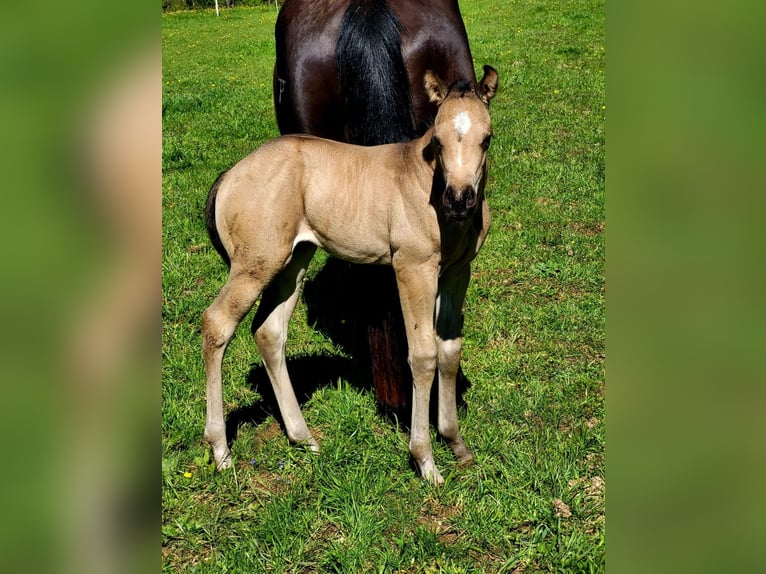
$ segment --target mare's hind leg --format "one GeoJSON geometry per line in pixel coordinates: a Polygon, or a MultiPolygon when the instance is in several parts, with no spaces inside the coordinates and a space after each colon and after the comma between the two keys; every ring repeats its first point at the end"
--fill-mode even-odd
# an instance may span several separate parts
{"type": "Polygon", "coordinates": [[[233,270],[228,280],[215,300],[202,315],[202,338],[203,354],[206,372],[207,400],[206,423],[204,437],[211,445],[217,469],[227,468],[232,464],[227,443],[222,397],[222,362],[225,351],[239,323],[252,307],[263,287],[263,282],[255,279],[250,274],[233,270]]]}
{"type": "Polygon", "coordinates": [[[440,289],[437,305],[436,327],[438,354],[438,429],[440,434],[448,443],[459,462],[466,463],[473,459],[472,453],[466,446],[459,432],[457,414],[456,379],[460,363],[462,344],[462,308],[470,276],[470,268],[466,266],[461,270],[445,274],[440,281],[440,289]]]}
{"type": "Polygon", "coordinates": [[[304,443],[315,452],[319,450],[318,444],[309,431],[301,411],[287,371],[285,351],[289,320],[295,308],[299,295],[300,287],[307,267],[316,250],[315,246],[308,243],[300,243],[295,247],[290,261],[265,290],[254,319],[252,328],[254,337],[273,388],[289,440],[294,443],[304,443]]]}

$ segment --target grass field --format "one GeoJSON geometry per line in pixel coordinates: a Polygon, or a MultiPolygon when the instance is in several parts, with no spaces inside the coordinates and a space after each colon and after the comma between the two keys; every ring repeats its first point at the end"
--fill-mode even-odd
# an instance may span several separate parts
{"type": "MultiPolygon", "coordinates": [[[[605,567],[604,420],[604,228],[605,86],[604,1],[462,0],[461,5],[477,70],[487,62],[499,71],[501,88],[491,107],[495,137],[491,148],[488,193],[494,226],[475,264],[465,307],[464,370],[472,383],[459,416],[463,436],[477,459],[471,466],[457,467],[447,447],[434,441],[436,462],[447,480],[441,489],[427,485],[408,466],[407,434],[378,412],[373,392],[342,377],[321,380],[302,410],[323,451],[318,457],[291,446],[251,381],[261,362],[244,321],[230,346],[224,364],[224,406],[240,424],[233,445],[234,469],[216,474],[202,436],[205,414],[205,388],[199,336],[200,316],[225,281],[227,270],[208,242],[201,214],[208,189],[217,175],[277,132],[271,100],[275,6],[214,11],[163,14],[163,184],[162,559],[165,572],[603,572],[605,567]]],[[[288,354],[294,361],[341,355],[338,346],[307,325],[305,306],[301,302],[291,324],[288,354]]],[[[325,258],[317,255],[309,273],[316,274],[325,258]]]]}

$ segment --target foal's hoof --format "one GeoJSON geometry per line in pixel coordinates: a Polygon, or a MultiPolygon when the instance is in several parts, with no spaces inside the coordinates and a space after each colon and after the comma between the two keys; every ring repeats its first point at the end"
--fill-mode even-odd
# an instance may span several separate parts
{"type": "Polygon", "coordinates": [[[232,462],[230,452],[226,452],[225,456],[221,457],[215,456],[214,457],[216,464],[216,470],[222,470],[230,468],[232,466],[232,462]]]}
{"type": "Polygon", "coordinates": [[[463,465],[471,463],[473,461],[474,457],[471,451],[466,447],[464,443],[460,442],[452,445],[451,446],[453,453],[456,458],[459,465],[463,465]]]}
{"type": "Polygon", "coordinates": [[[216,466],[216,470],[223,470],[232,467],[231,451],[225,441],[220,441],[216,442],[210,441],[211,445],[213,457],[216,466]]]}
{"type": "Polygon", "coordinates": [[[314,453],[318,453],[320,452],[320,448],[318,443],[313,437],[308,440],[303,442],[304,446],[310,451],[314,453]]]}
{"type": "Polygon", "coordinates": [[[418,465],[420,473],[423,479],[432,484],[438,486],[443,484],[444,480],[440,472],[433,462],[434,461],[429,461],[425,463],[418,465]]]}
{"type": "Polygon", "coordinates": [[[434,467],[429,475],[424,475],[424,478],[433,485],[440,486],[444,484],[444,480],[438,469],[434,467]]]}

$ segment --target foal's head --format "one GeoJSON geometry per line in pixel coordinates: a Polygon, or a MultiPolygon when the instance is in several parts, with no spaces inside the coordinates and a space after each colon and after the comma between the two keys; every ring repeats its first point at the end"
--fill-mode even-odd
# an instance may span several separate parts
{"type": "Polygon", "coordinates": [[[449,218],[460,220],[469,218],[475,209],[486,172],[486,154],[492,135],[491,123],[488,111],[489,100],[497,93],[498,74],[491,66],[484,66],[484,76],[477,85],[464,81],[459,81],[448,87],[430,69],[425,75],[425,87],[431,101],[439,105],[432,132],[431,151],[441,171],[445,184],[441,200],[449,218]]]}

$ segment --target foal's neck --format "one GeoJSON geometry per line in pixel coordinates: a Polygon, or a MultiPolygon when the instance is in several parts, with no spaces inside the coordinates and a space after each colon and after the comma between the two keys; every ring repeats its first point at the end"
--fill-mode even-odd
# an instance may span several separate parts
{"type": "Polygon", "coordinates": [[[429,189],[436,167],[436,160],[432,153],[430,144],[433,132],[433,128],[429,128],[421,137],[402,144],[408,148],[404,155],[410,166],[411,171],[417,173],[421,176],[423,183],[428,185],[429,189]]]}

